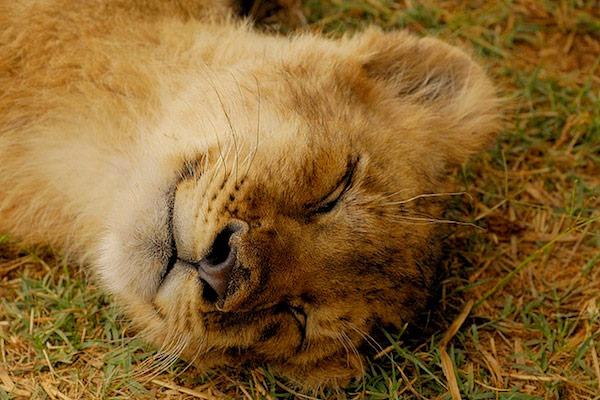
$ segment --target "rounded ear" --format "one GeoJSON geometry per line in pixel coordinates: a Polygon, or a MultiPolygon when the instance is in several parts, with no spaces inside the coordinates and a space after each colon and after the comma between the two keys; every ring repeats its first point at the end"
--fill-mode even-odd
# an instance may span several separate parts
{"type": "Polygon", "coordinates": [[[473,154],[482,150],[491,144],[501,126],[501,100],[497,97],[495,89],[479,65],[463,51],[434,38],[420,38],[405,32],[384,33],[374,28],[364,32],[360,40],[363,54],[362,65],[368,77],[380,82],[382,87],[394,101],[395,106],[406,109],[412,109],[416,106],[425,112],[423,116],[425,128],[416,134],[423,137],[417,138],[427,146],[429,152],[437,151],[442,163],[460,164],[473,154]]]}

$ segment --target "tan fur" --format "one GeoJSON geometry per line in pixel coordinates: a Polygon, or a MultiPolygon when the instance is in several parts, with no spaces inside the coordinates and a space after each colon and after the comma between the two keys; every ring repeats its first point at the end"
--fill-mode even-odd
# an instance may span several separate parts
{"type": "Polygon", "coordinates": [[[203,368],[247,362],[269,362],[284,375],[306,387],[341,384],[362,373],[362,356],[356,351],[376,325],[399,326],[413,319],[427,302],[435,276],[435,257],[439,246],[432,221],[440,217],[441,204],[418,195],[439,191],[446,164],[462,162],[491,143],[499,125],[497,98],[482,70],[463,52],[432,38],[420,39],[403,32],[384,33],[372,28],[348,38],[332,40],[309,34],[286,37],[265,36],[228,17],[228,2],[177,1],[79,0],[2,1],[0,8],[0,230],[26,242],[47,243],[76,255],[94,271],[108,291],[157,346],[179,352],[203,368]],[[169,226],[171,201],[173,205],[173,227],[180,259],[198,260],[207,255],[217,233],[234,220],[246,228],[234,237],[241,266],[234,274],[225,302],[215,304],[203,298],[204,285],[193,268],[178,262],[161,284],[161,276],[172,252],[169,226]],[[350,163],[356,164],[350,187],[330,213],[315,213],[312,207],[332,190],[350,163]]]}

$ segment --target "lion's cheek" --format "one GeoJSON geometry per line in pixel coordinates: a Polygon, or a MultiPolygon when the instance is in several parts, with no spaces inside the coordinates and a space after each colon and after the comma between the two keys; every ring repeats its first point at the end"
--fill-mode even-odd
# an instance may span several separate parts
{"type": "Polygon", "coordinates": [[[109,233],[103,239],[100,246],[100,256],[96,266],[96,270],[105,289],[125,306],[130,302],[143,301],[149,301],[155,293],[159,283],[161,271],[164,263],[161,258],[150,257],[142,252],[130,251],[129,247],[116,233],[109,233]]]}

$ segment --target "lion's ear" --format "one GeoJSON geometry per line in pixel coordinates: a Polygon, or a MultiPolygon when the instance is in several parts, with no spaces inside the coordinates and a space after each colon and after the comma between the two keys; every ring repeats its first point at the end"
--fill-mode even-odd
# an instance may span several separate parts
{"type": "Polygon", "coordinates": [[[464,52],[439,40],[431,38],[418,38],[405,32],[383,33],[377,30],[371,30],[364,33],[362,40],[363,68],[369,78],[379,81],[388,96],[392,97],[399,108],[404,108],[403,113],[415,107],[424,110],[425,125],[430,125],[421,132],[423,142],[427,144],[430,151],[438,151],[444,163],[462,163],[471,155],[485,148],[492,142],[500,128],[501,115],[500,108],[501,103],[494,88],[479,65],[464,52]]]}

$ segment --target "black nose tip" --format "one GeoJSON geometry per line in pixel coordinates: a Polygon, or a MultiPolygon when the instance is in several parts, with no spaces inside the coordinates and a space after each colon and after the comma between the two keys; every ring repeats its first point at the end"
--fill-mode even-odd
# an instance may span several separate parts
{"type": "Polygon", "coordinates": [[[209,302],[214,303],[225,298],[229,285],[231,272],[237,261],[236,248],[231,242],[231,238],[234,234],[242,229],[241,225],[234,223],[230,223],[217,235],[208,254],[198,263],[198,271],[200,278],[204,280],[209,286],[204,288],[203,297],[209,302]]]}

